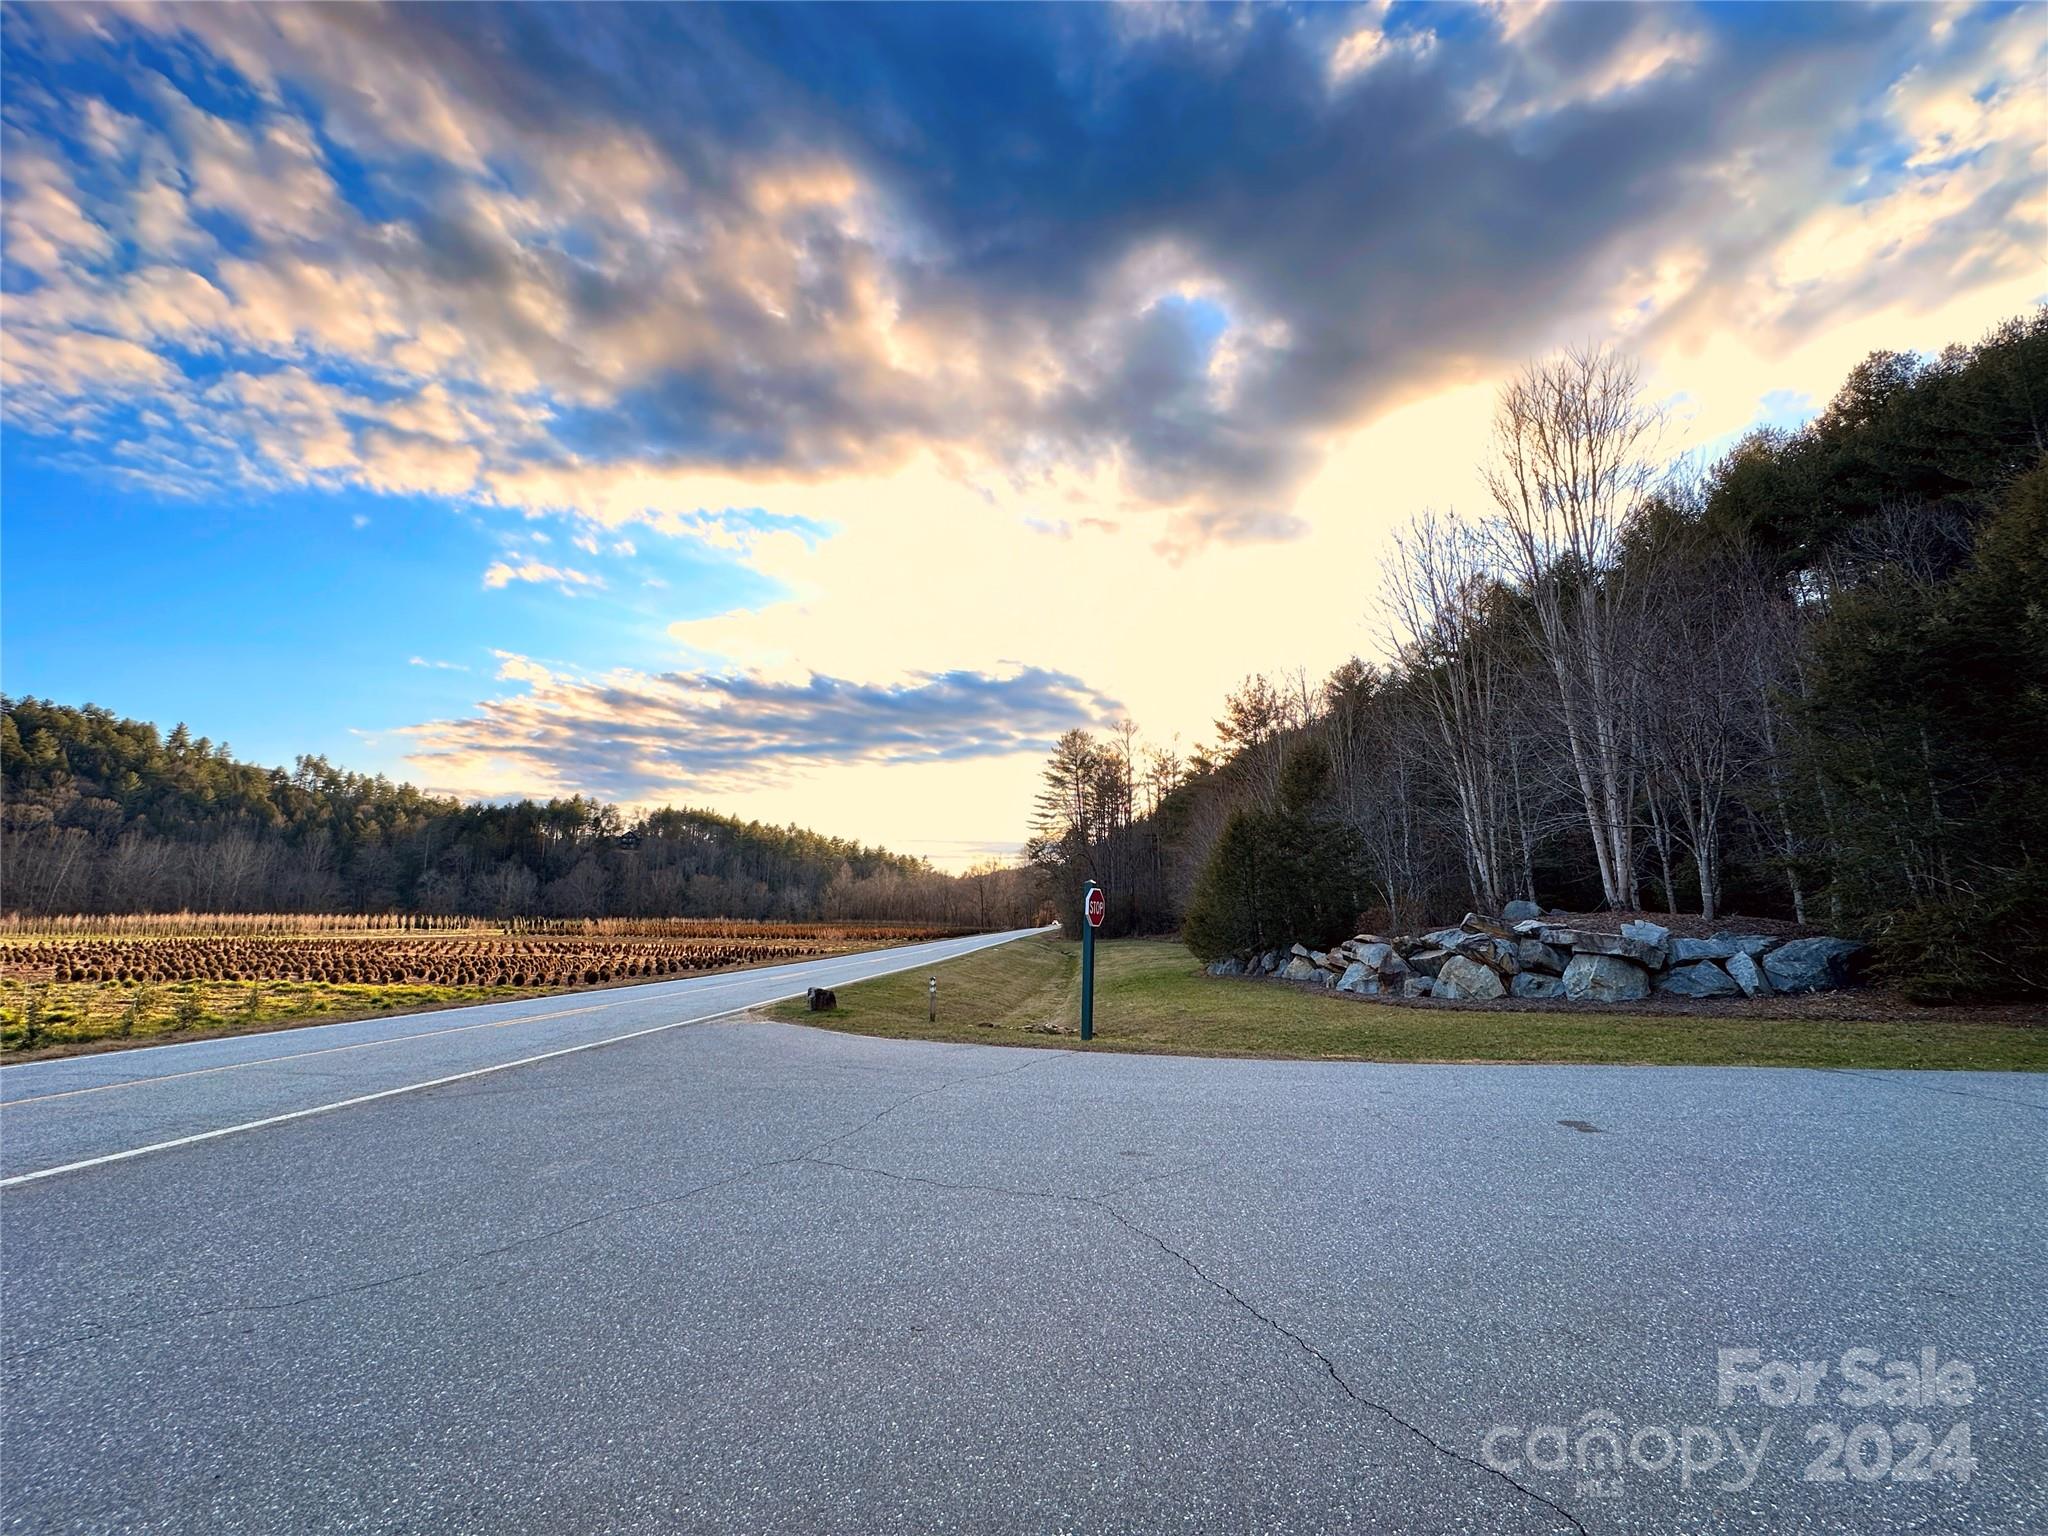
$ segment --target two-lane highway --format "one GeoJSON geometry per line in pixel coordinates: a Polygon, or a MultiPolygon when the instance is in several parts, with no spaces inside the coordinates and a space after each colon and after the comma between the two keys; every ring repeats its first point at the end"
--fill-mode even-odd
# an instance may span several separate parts
{"type": "Polygon", "coordinates": [[[533,1061],[731,1015],[815,987],[835,988],[873,977],[948,960],[1035,932],[1019,930],[632,986],[0,1067],[0,1188],[86,1167],[270,1126],[501,1071],[533,1061]]]}
{"type": "Polygon", "coordinates": [[[1356,1533],[1360,1536],[2034,1535],[2048,1528],[2047,1077],[2012,1074],[1479,1066],[1211,1060],[890,1040],[721,1016],[759,998],[934,959],[966,944],[19,1069],[2,1076],[11,1183],[0,1183],[0,1533],[791,1533],[1356,1533]],[[1940,1398],[1845,1398],[1844,1359],[1946,1369],[1940,1398]],[[1826,1369],[1810,1401],[1723,1386],[1723,1351],[1790,1373],[1826,1369]]]}

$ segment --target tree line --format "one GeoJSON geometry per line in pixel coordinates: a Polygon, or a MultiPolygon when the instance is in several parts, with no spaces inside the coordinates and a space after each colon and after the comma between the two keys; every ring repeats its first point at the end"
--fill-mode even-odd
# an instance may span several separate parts
{"type": "Polygon", "coordinates": [[[1227,698],[1213,749],[1149,756],[1130,725],[1113,740],[1072,733],[1048,762],[1029,857],[1071,920],[1071,891],[1091,875],[1109,887],[1113,928],[1186,933],[1199,952],[1217,954],[1368,929],[1409,930],[1523,897],[1551,906],[1779,916],[1873,938],[1887,967],[1923,997],[2003,995],[2048,989],[2048,548],[2048,310],[1931,357],[1881,351],[1855,368],[1829,405],[1802,428],[1755,430],[1710,466],[1662,455],[1662,424],[1630,359],[1608,349],[1580,349],[1528,366],[1501,391],[1482,477],[1490,503],[1478,517],[1424,511],[1393,540],[1378,586],[1383,660],[1348,660],[1323,679],[1251,677],[1227,698]]]}
{"type": "Polygon", "coordinates": [[[24,913],[269,912],[376,912],[500,919],[664,916],[905,921],[1007,927],[1035,919],[1038,902],[1024,873],[990,862],[962,877],[938,873],[923,861],[802,829],[745,822],[705,810],[665,808],[629,818],[617,807],[586,798],[470,805],[303,755],[290,770],[252,765],[180,724],[166,735],[151,724],[33,698],[0,698],[0,836],[6,846],[0,905],[24,913]]]}

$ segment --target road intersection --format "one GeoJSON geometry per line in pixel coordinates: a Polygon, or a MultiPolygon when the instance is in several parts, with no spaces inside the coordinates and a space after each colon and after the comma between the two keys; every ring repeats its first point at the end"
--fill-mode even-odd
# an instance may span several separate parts
{"type": "MultiPolygon", "coordinates": [[[[0,1528],[12,1531],[1374,1531],[1378,1532],[2029,1531],[2044,1528],[2044,1081],[2017,1075],[1223,1061],[884,1041],[735,1017],[739,995],[670,983],[480,1009],[11,1069],[0,1074],[6,1175],[88,1165],[2,1187],[6,1474],[0,1528]],[[1838,1391],[1845,1351],[1909,1360],[1966,1363],[1974,1388],[1950,1405],[1850,1407],[1838,1391]],[[1757,1362],[1822,1362],[1813,1401],[1774,1407],[1750,1387],[1719,1401],[1723,1349],[1757,1362]],[[1920,1422],[1936,1437],[1969,1425],[1972,1471],[1873,1478],[1875,1423],[1902,1462],[1920,1422]],[[353,1098],[359,1102],[220,1136],[205,1133],[353,1098]],[[1852,1444],[1813,1478],[1831,1424],[1852,1444]]],[[[768,995],[848,982],[873,956],[751,974],[768,995]]]]}

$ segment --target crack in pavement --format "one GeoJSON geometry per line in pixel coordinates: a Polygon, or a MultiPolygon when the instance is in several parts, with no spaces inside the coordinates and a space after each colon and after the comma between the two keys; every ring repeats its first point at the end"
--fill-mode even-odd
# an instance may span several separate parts
{"type": "Polygon", "coordinates": [[[810,1155],[797,1160],[818,1166],[881,1177],[899,1182],[960,1191],[997,1193],[1016,1197],[1082,1205],[1105,1212],[1129,1232],[1149,1242],[1180,1263],[1203,1284],[1227,1297],[1233,1304],[1312,1359],[1351,1402],[1380,1415],[1442,1456],[1485,1473],[1553,1512],[1581,1536],[1590,1535],[1573,1511],[1490,1464],[1447,1445],[1390,1407],[1363,1395],[1344,1375],[1332,1359],[1295,1330],[1260,1309],[1230,1285],[1208,1274],[1197,1261],[1124,1213],[1110,1202],[1120,1189],[1103,1196],[967,1181],[951,1181],[810,1155]]]}
{"type": "Polygon", "coordinates": [[[1030,1061],[1000,1071],[950,1079],[894,1100],[851,1129],[790,1154],[763,1160],[702,1184],[650,1200],[610,1206],[561,1225],[525,1235],[493,1247],[454,1255],[425,1265],[329,1289],[269,1302],[249,1301],[141,1319],[91,1332],[53,1339],[0,1355],[0,1359],[11,1363],[71,1345],[93,1342],[182,1323],[198,1323],[221,1317],[273,1314],[450,1272],[558,1238],[602,1222],[678,1204],[770,1170],[806,1161],[815,1154],[851,1140],[907,1105],[964,1084],[1008,1076],[1072,1052],[1036,1053],[1030,1061]]]}
{"type": "MultiPolygon", "coordinates": [[[[894,1101],[851,1130],[806,1149],[788,1161],[803,1161],[818,1152],[855,1138],[908,1104],[930,1097],[966,1082],[977,1082],[1010,1076],[1043,1064],[1050,1060],[1054,1061],[1071,1057],[1075,1053],[1064,1050],[1052,1051],[1036,1050],[1031,1059],[1001,1071],[977,1074],[970,1078],[953,1079],[894,1101]]],[[[959,1050],[978,1051],[988,1048],[978,1045],[962,1045],[959,1050]]]]}
{"type": "Polygon", "coordinates": [[[1837,1067],[1816,1067],[1813,1071],[1872,1079],[1888,1086],[2009,1105],[2048,1113],[2048,1106],[2034,1101],[1961,1089],[1939,1087],[1900,1077],[1892,1073],[1837,1067]]]}
{"type": "Polygon", "coordinates": [[[1135,1178],[1123,1184],[1114,1186],[1100,1192],[1099,1198],[1106,1200],[1131,1192],[1150,1183],[1159,1182],[1180,1177],[1203,1170],[1208,1164],[1192,1164],[1169,1169],[1135,1178]]]}

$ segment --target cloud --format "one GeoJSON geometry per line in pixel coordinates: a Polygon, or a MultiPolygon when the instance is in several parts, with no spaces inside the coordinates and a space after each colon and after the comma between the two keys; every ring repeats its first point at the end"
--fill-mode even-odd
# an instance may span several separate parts
{"type": "Polygon", "coordinates": [[[547,685],[553,682],[553,674],[545,667],[520,654],[502,651],[494,652],[500,663],[495,674],[499,679],[521,681],[539,685],[547,685]]]}
{"type": "Polygon", "coordinates": [[[574,789],[636,804],[677,797],[745,792],[830,770],[892,765],[956,763],[1043,753],[1065,729],[1102,727],[1122,713],[1120,705],[1069,674],[1036,667],[921,673],[895,683],[861,683],[814,673],[792,681],[755,673],[727,674],[614,672],[599,678],[565,678],[514,654],[501,652],[499,676],[527,682],[525,693],[481,702],[472,716],[409,727],[409,763],[431,781],[477,792],[556,793],[574,789]]]}
{"type": "Polygon", "coordinates": [[[929,463],[1025,499],[1099,489],[1106,514],[1170,520],[1160,551],[1299,536],[1290,506],[1344,433],[1406,402],[1627,316],[1638,345],[1691,336],[1707,315],[1786,351],[1880,287],[1923,303],[2041,266],[2038,16],[1838,7],[1783,28],[1744,8],[1515,6],[1487,16],[1371,5],[1345,9],[990,8],[930,14],[841,8],[808,13],[800,39],[768,8],[72,7],[10,12],[6,343],[9,420],[49,439],[114,442],[107,469],[162,487],[341,485],[650,525],[686,539],[712,531],[635,499],[642,486],[732,476],[764,501],[780,487],[929,463]],[[34,89],[80,61],[88,67],[78,88],[34,89]]]}
{"type": "Polygon", "coordinates": [[[568,595],[575,595],[578,589],[602,588],[606,585],[601,578],[570,567],[561,567],[529,558],[516,565],[503,560],[493,562],[484,572],[483,585],[489,589],[501,589],[515,582],[553,584],[568,595]]]}
{"type": "Polygon", "coordinates": [[[467,665],[446,660],[430,659],[416,655],[409,658],[408,664],[414,667],[464,672],[471,670],[467,665]]]}
{"type": "Polygon", "coordinates": [[[1340,87],[1380,64],[1402,58],[1420,61],[1436,45],[1436,34],[1425,26],[1391,33],[1387,25],[1389,5],[1385,0],[1376,0],[1351,12],[1352,28],[1339,37],[1329,54],[1327,66],[1332,85],[1340,87]]]}

